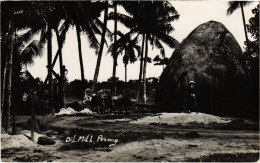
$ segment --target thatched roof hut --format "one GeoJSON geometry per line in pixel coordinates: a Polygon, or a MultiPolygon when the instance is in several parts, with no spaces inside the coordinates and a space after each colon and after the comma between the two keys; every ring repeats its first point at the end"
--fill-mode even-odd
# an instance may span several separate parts
{"type": "Polygon", "coordinates": [[[185,97],[188,91],[188,84],[191,80],[195,82],[195,89],[197,100],[198,108],[200,112],[207,112],[220,113],[228,110],[232,112],[232,108],[241,109],[243,110],[245,105],[245,93],[246,89],[245,78],[244,63],[241,49],[236,40],[223,24],[213,21],[208,22],[200,25],[189,34],[176,49],[173,53],[169,61],[169,63],[161,75],[160,82],[160,88],[158,94],[157,102],[165,105],[168,111],[177,111],[183,109],[185,102],[185,97]]]}

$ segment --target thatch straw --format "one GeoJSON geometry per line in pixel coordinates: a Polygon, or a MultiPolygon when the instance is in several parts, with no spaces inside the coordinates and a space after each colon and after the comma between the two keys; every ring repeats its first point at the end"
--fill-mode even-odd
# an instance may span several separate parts
{"type": "MultiPolygon", "coordinates": [[[[214,103],[221,102],[221,104],[213,107],[216,109],[221,109],[215,107],[224,107],[226,101],[233,103],[231,104],[227,104],[230,108],[234,103],[230,101],[238,101],[238,97],[232,95],[237,92],[245,91],[245,73],[243,63],[244,63],[241,49],[235,38],[233,36],[226,28],[223,24],[213,21],[209,21],[209,22],[202,24],[192,31],[182,42],[176,49],[169,61],[169,63],[162,73],[160,81],[159,100],[162,104],[166,104],[169,110],[177,110],[177,103],[180,103],[181,98],[177,96],[181,96],[187,91],[188,81],[195,81],[195,85],[197,92],[198,105],[200,110],[208,110],[212,103],[209,105],[209,100],[210,93],[213,97],[214,103]]],[[[243,94],[240,93],[239,98],[243,99],[243,94]]]]}

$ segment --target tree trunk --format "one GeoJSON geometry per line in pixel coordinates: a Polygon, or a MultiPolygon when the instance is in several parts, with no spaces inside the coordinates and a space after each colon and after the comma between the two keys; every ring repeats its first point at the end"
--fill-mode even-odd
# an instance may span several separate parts
{"type": "MultiPolygon", "coordinates": [[[[248,51],[250,49],[249,46],[249,42],[246,28],[245,17],[243,7],[243,5],[241,1],[240,4],[242,15],[243,22],[245,35],[246,39],[247,47],[248,45],[248,51]]],[[[249,54],[248,58],[249,56],[249,61],[251,61],[251,57],[250,52],[247,54],[249,54]]]]}
{"type": "MultiPolygon", "coordinates": [[[[115,56],[115,52],[117,51],[112,52],[114,53],[113,58],[114,59],[113,66],[113,75],[112,73],[113,77],[112,75],[113,79],[114,91],[114,95],[116,95],[116,80],[115,82],[116,74],[117,60],[117,56],[115,56]]],[[[114,1],[114,11],[115,15],[114,26],[114,44],[117,40],[117,3],[118,2],[114,1]]]]}
{"type": "Polygon", "coordinates": [[[125,98],[127,94],[127,63],[125,63],[125,98]]]}
{"type": "Polygon", "coordinates": [[[81,75],[81,79],[83,83],[85,79],[84,76],[84,69],[82,56],[81,45],[80,30],[79,24],[76,24],[76,31],[77,35],[78,45],[79,59],[80,65],[81,75]]]}
{"type": "Polygon", "coordinates": [[[35,122],[34,119],[35,121],[34,116],[34,92],[30,92],[31,100],[31,140],[34,141],[34,128],[35,122]]]}
{"type": "Polygon", "coordinates": [[[8,75],[8,79],[7,92],[8,92],[7,99],[8,104],[7,107],[7,120],[6,127],[6,131],[7,133],[10,127],[10,120],[11,122],[10,114],[12,93],[12,72],[13,56],[13,51],[14,35],[14,26],[12,20],[13,22],[13,17],[12,15],[9,23],[9,28],[11,29],[9,34],[10,36],[10,52],[8,66],[9,71],[8,75]]]}
{"type": "Polygon", "coordinates": [[[52,68],[53,70],[52,63],[52,31],[50,26],[48,26],[48,33],[47,40],[48,38],[47,43],[48,41],[47,46],[48,62],[48,69],[49,85],[49,111],[50,113],[54,113],[55,111],[54,112],[53,101],[53,83],[52,68]]]}
{"type": "MultiPolygon", "coordinates": [[[[21,70],[21,66],[19,62],[16,62],[20,59],[17,57],[19,57],[17,53],[14,53],[13,58],[14,61],[13,66],[12,81],[13,79],[12,88],[13,90],[16,90],[19,84],[19,75],[21,70]]],[[[16,134],[15,133],[16,127],[15,123],[16,125],[16,107],[13,106],[18,106],[18,98],[20,97],[18,97],[16,92],[14,91],[12,93],[12,104],[13,116],[12,133],[16,134]]],[[[16,40],[17,35],[16,34],[16,30],[13,32],[15,33],[14,36],[14,42],[15,42],[13,46],[15,47],[12,48],[17,49],[16,43],[15,45],[17,38],[16,40]]]]}
{"type": "Polygon", "coordinates": [[[65,107],[65,100],[64,85],[64,74],[63,65],[62,50],[62,44],[61,39],[63,38],[60,38],[57,27],[55,30],[57,38],[59,49],[60,49],[59,54],[59,58],[60,74],[59,88],[59,92],[60,100],[59,98],[60,103],[60,107],[63,108],[65,107]]]}
{"type": "Polygon", "coordinates": [[[142,77],[143,67],[143,63],[144,49],[145,35],[146,34],[143,34],[142,47],[141,53],[140,66],[139,78],[138,85],[137,99],[137,103],[141,102],[140,101],[140,97],[141,87],[142,81],[141,83],[142,77]]]}
{"type": "Polygon", "coordinates": [[[125,83],[127,83],[127,63],[125,63],[125,83]]]}
{"type": "Polygon", "coordinates": [[[100,47],[98,55],[96,67],[94,76],[93,83],[91,91],[91,95],[95,90],[95,85],[97,82],[98,77],[99,73],[100,65],[102,56],[103,48],[105,40],[105,35],[107,26],[107,22],[108,8],[108,1],[106,1],[106,6],[104,16],[104,24],[102,34],[100,47]]]}
{"type": "MultiPolygon", "coordinates": [[[[245,35],[246,39],[247,47],[248,51],[248,55],[249,65],[246,67],[251,67],[251,58],[250,47],[247,33],[246,26],[245,17],[244,13],[243,6],[242,2],[239,2],[240,4],[242,15],[243,22],[245,35]]],[[[249,88],[250,90],[252,85],[251,76],[251,70],[252,69],[248,68],[248,72],[249,84],[249,88]]]]}
{"type": "Polygon", "coordinates": [[[144,91],[143,94],[144,104],[146,104],[146,97],[147,99],[146,90],[146,70],[147,64],[148,50],[148,40],[146,37],[145,46],[145,54],[144,63],[143,76],[143,80],[144,84],[143,82],[144,91]]]}
{"type": "Polygon", "coordinates": [[[3,77],[2,92],[1,107],[1,118],[2,120],[3,109],[5,100],[6,90],[6,84],[7,80],[6,82],[7,78],[6,77],[7,73],[7,69],[8,65],[9,55],[6,56],[4,71],[3,73],[3,77]]]}

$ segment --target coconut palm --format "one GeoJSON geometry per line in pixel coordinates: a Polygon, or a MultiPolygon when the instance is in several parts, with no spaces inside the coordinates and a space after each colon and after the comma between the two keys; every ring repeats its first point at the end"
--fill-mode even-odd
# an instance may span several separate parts
{"type": "Polygon", "coordinates": [[[125,34],[125,35],[119,31],[117,33],[121,38],[110,46],[108,50],[108,52],[111,52],[113,57],[113,55],[119,56],[117,55],[122,54],[124,53],[123,60],[123,61],[125,68],[125,83],[127,83],[127,66],[129,62],[132,63],[134,63],[137,59],[136,60],[137,56],[135,54],[135,50],[138,54],[139,57],[140,53],[140,48],[137,44],[138,42],[137,40],[138,36],[137,36],[132,40],[129,33],[125,34]]]}
{"type": "MultiPolygon", "coordinates": [[[[58,8],[56,4],[57,3],[43,2],[17,2],[13,3],[11,2],[7,2],[4,8],[8,10],[12,9],[12,10],[15,15],[14,23],[15,25],[15,29],[18,30],[26,30],[26,33],[20,38],[19,39],[25,44],[27,44],[33,37],[34,36],[40,33],[41,37],[40,41],[39,42],[39,47],[43,47],[43,44],[47,41],[45,40],[49,40],[49,44],[47,45],[48,49],[49,66],[48,67],[49,73],[48,77],[52,73],[51,58],[52,60],[51,47],[51,31],[54,27],[59,25],[61,19],[61,15],[57,12],[56,8],[58,8]],[[47,31],[47,25],[49,29],[47,31]]],[[[50,108],[54,108],[52,106],[51,90],[50,88],[50,108]]],[[[3,14],[3,18],[5,19],[8,17],[4,15],[7,13],[4,9],[2,13],[3,14]]],[[[50,78],[49,83],[51,89],[52,82],[51,77],[50,78]]],[[[52,110],[54,109],[49,109],[52,110]]]]}
{"type": "MultiPolygon", "coordinates": [[[[164,49],[161,43],[162,42],[169,46],[169,47],[173,48],[179,43],[169,35],[174,29],[171,25],[171,23],[180,17],[174,7],[167,1],[160,2],[156,1],[157,2],[130,2],[122,3],[125,9],[131,16],[120,14],[116,15],[119,22],[120,22],[130,29],[130,33],[137,33],[143,35],[142,52],[143,53],[145,52],[143,69],[144,93],[144,102],[146,102],[146,69],[148,54],[148,41],[154,46],[160,49],[160,53],[165,56],[164,49]]],[[[140,63],[141,64],[140,68],[142,68],[142,59],[140,63]]],[[[140,93],[140,86],[138,91],[140,93]]],[[[141,54],[141,58],[142,56],[143,54],[141,54]]],[[[138,75],[141,76],[143,75],[138,75]]]]}
{"type": "MultiPolygon", "coordinates": [[[[114,91],[113,92],[115,96],[116,94],[116,87],[115,83],[116,75],[117,59],[118,56],[114,54],[116,54],[116,52],[112,52],[114,53],[113,58],[113,68],[112,79],[114,79],[113,82],[114,87],[115,87],[114,91]]],[[[115,14],[114,23],[114,44],[117,40],[117,3],[119,2],[115,1],[113,2],[114,10],[114,16],[115,14]]]]}
{"type": "Polygon", "coordinates": [[[98,77],[99,73],[100,66],[102,57],[103,48],[105,41],[105,36],[107,29],[108,12],[108,1],[104,2],[105,4],[104,18],[102,32],[101,41],[99,49],[97,61],[95,71],[91,92],[92,94],[95,90],[95,85],[97,82],[98,77]]]}
{"type": "MultiPolygon", "coordinates": [[[[105,4],[101,2],[97,2],[86,1],[82,2],[65,2],[65,9],[66,11],[68,16],[67,16],[66,20],[68,20],[70,24],[71,25],[76,27],[76,31],[78,44],[79,59],[81,74],[81,80],[83,81],[85,80],[83,60],[82,57],[82,48],[80,35],[82,33],[86,34],[87,37],[91,48],[98,49],[100,45],[97,38],[96,38],[95,34],[101,35],[102,33],[99,29],[99,27],[103,28],[103,23],[97,18],[100,16],[101,12],[105,8],[105,4]]],[[[108,31],[107,27],[106,30],[108,31]]]]}
{"type": "MultiPolygon", "coordinates": [[[[230,1],[228,2],[229,8],[227,10],[227,15],[231,15],[234,11],[240,7],[241,9],[242,16],[244,28],[244,31],[247,45],[249,45],[249,43],[246,27],[245,18],[244,11],[243,7],[251,3],[250,1],[230,1]]],[[[251,61],[251,56],[250,54],[248,55],[249,61],[251,61]]]]}
{"type": "Polygon", "coordinates": [[[21,8],[14,3],[8,3],[6,2],[2,4],[2,8],[1,17],[5,20],[4,27],[1,32],[2,39],[2,43],[7,47],[3,48],[3,49],[7,55],[4,59],[6,63],[4,67],[4,72],[2,92],[3,92],[2,97],[2,107],[1,114],[5,103],[7,103],[6,110],[7,119],[6,126],[6,132],[10,127],[10,112],[12,96],[12,84],[13,80],[14,60],[14,50],[15,52],[14,46],[15,40],[14,36],[15,32],[17,29],[16,25],[18,24],[17,19],[21,13],[21,8]],[[5,23],[9,23],[6,27],[5,23]]]}

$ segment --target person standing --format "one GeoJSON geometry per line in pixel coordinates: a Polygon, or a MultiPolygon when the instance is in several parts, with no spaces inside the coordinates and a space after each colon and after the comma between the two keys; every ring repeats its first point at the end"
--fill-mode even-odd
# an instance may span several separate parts
{"type": "Polygon", "coordinates": [[[188,88],[189,95],[188,100],[189,106],[191,110],[191,111],[195,111],[198,115],[197,104],[195,90],[195,81],[189,81],[189,90],[188,88]]]}

